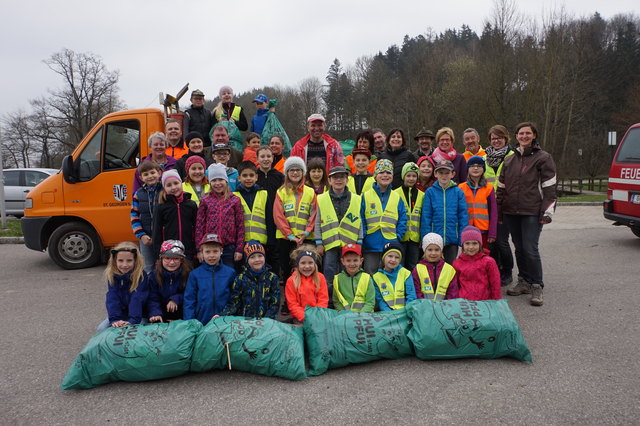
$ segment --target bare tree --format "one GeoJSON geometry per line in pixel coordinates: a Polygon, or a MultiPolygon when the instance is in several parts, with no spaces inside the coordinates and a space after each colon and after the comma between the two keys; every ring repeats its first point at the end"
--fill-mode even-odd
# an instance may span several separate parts
{"type": "Polygon", "coordinates": [[[323,86],[318,77],[310,77],[301,81],[299,85],[299,93],[301,100],[301,105],[305,118],[311,114],[322,112],[323,108],[322,93],[323,95],[323,86]]]}
{"type": "Polygon", "coordinates": [[[32,158],[30,157],[32,154],[31,133],[29,125],[30,121],[29,115],[22,110],[17,110],[19,111],[7,114],[2,120],[2,139],[3,153],[7,153],[5,159],[4,166],[25,167],[31,167],[32,158]]]}
{"type": "Polygon", "coordinates": [[[58,129],[64,128],[68,137],[57,136],[57,140],[71,149],[75,147],[85,135],[101,117],[124,106],[118,95],[118,85],[119,71],[109,71],[99,56],[91,53],[77,53],[68,49],[64,49],[43,61],[49,68],[62,77],[65,83],[63,87],[50,91],[50,97],[47,101],[51,109],[50,118],[55,122],[58,129]]]}

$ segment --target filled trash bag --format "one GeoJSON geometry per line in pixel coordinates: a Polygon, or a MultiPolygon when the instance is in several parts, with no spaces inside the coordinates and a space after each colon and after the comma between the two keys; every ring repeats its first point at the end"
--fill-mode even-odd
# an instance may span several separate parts
{"type": "Polygon", "coordinates": [[[407,315],[404,309],[384,312],[366,313],[349,311],[339,311],[323,308],[307,308],[305,312],[304,330],[306,346],[309,353],[310,375],[321,375],[329,369],[342,367],[351,364],[368,362],[381,359],[396,359],[413,355],[411,344],[406,335],[409,328],[409,323],[407,315]]]}
{"type": "Polygon", "coordinates": [[[470,301],[463,299],[455,299],[440,301],[421,299],[408,304],[406,310],[412,323],[408,336],[413,344],[416,356],[421,359],[426,360],[477,357],[475,358],[489,358],[509,357],[532,363],[531,353],[522,335],[517,322],[505,300],[470,301]]]}
{"type": "Polygon", "coordinates": [[[117,328],[111,327],[93,336],[73,362],[61,384],[61,389],[89,389],[106,383],[118,381],[146,381],[173,377],[189,372],[192,351],[195,339],[202,326],[197,320],[140,325],[131,325],[117,328]]]}
{"type": "MultiPolygon", "coordinates": [[[[236,124],[233,121],[221,120],[212,127],[209,134],[211,140],[213,140],[213,133],[216,127],[220,125],[224,126],[227,130],[229,137],[229,145],[230,147],[243,152],[244,147],[242,135],[236,124]]],[[[225,114],[222,116],[226,118],[225,114]]]]}
{"type": "Polygon", "coordinates": [[[356,141],[351,139],[347,139],[343,141],[338,142],[341,146],[343,153],[345,157],[352,154],[353,149],[355,149],[356,141]]]}
{"type": "Polygon", "coordinates": [[[281,136],[284,142],[283,154],[285,158],[289,157],[291,150],[292,146],[289,138],[284,128],[274,112],[269,112],[267,118],[266,122],[263,128],[261,135],[261,145],[269,145],[270,140],[274,136],[281,136]]]}
{"type": "Polygon", "coordinates": [[[301,380],[307,378],[304,359],[303,335],[301,327],[284,324],[268,318],[254,319],[232,316],[214,318],[202,330],[196,341],[192,358],[191,371],[196,372],[202,372],[214,369],[234,369],[269,376],[276,376],[292,380],[301,380]]]}

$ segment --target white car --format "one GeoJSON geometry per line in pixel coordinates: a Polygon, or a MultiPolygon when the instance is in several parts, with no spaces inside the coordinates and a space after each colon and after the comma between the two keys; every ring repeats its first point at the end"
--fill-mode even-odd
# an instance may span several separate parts
{"type": "Polygon", "coordinates": [[[18,168],[14,169],[3,169],[3,178],[6,214],[18,217],[22,217],[24,213],[25,198],[31,189],[51,175],[58,173],[59,169],[39,168],[18,168]]]}

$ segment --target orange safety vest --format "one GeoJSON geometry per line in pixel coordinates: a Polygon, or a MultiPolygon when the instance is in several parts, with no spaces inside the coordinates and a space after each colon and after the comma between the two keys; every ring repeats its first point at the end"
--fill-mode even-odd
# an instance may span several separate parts
{"type": "Polygon", "coordinates": [[[284,156],[275,164],[274,164],[272,168],[282,173],[284,173],[284,164],[285,160],[284,156]]]}
{"type": "Polygon", "coordinates": [[[488,231],[490,222],[489,219],[488,202],[488,198],[494,188],[489,182],[485,186],[477,189],[474,196],[474,191],[469,187],[468,182],[464,182],[458,185],[465,195],[469,217],[469,225],[475,226],[482,231],[488,231]]]}

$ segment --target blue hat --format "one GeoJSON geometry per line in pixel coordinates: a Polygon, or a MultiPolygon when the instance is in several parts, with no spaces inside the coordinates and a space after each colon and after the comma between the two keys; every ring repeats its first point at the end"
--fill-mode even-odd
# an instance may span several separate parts
{"type": "Polygon", "coordinates": [[[467,168],[471,167],[473,165],[479,165],[485,170],[486,170],[486,166],[485,161],[482,157],[475,155],[471,157],[470,157],[468,161],[467,162],[467,168]]]}
{"type": "Polygon", "coordinates": [[[264,94],[260,94],[256,96],[256,98],[251,102],[262,103],[266,102],[268,101],[268,97],[264,94]]]}

